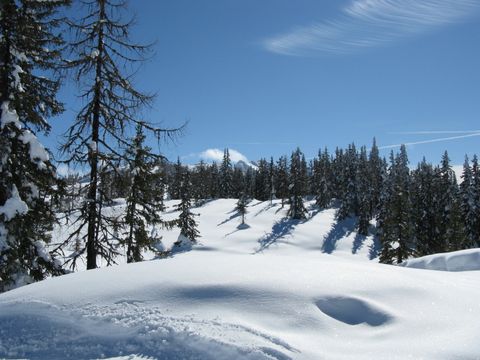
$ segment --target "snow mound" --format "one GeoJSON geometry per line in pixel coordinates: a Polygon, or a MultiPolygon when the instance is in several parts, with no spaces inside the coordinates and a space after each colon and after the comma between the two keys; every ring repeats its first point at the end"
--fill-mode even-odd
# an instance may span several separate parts
{"type": "Polygon", "coordinates": [[[348,297],[329,297],[318,300],[316,303],[317,307],[324,313],[334,319],[349,325],[358,325],[364,323],[371,326],[379,326],[384,325],[392,320],[392,316],[366,301],[360,299],[348,297]]]}
{"type": "Polygon", "coordinates": [[[458,251],[438,254],[431,255],[405,261],[399,265],[412,268],[444,271],[450,271],[455,272],[480,270],[480,249],[470,249],[458,251]]]}

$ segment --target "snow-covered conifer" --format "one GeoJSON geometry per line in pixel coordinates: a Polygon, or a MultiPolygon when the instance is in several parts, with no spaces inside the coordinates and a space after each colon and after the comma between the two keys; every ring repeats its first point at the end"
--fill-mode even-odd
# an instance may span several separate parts
{"type": "Polygon", "coordinates": [[[39,141],[36,135],[39,132],[48,132],[50,128],[47,119],[62,112],[64,107],[55,99],[60,83],[51,70],[56,69],[60,60],[60,49],[63,43],[59,30],[58,10],[69,2],[65,0],[47,1],[34,0],[26,1],[5,0],[0,2],[0,292],[13,287],[62,273],[59,265],[45,246],[50,240],[49,232],[52,228],[55,218],[51,204],[59,185],[55,177],[55,168],[51,162],[49,153],[39,141]]]}

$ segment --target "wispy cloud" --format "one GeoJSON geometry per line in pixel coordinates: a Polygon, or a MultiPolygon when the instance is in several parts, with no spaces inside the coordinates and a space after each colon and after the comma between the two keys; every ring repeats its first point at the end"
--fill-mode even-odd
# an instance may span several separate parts
{"type": "Polygon", "coordinates": [[[402,145],[409,146],[415,145],[432,143],[448,141],[466,138],[480,136],[480,132],[477,133],[476,133],[461,135],[448,137],[438,138],[420,141],[412,142],[405,142],[407,143],[388,145],[379,147],[379,149],[387,149],[398,148],[402,145]]]}
{"type": "Polygon", "coordinates": [[[404,37],[426,32],[435,28],[460,21],[473,13],[480,8],[480,2],[476,0],[352,0],[348,6],[344,8],[339,16],[335,19],[296,28],[286,33],[265,40],[264,45],[267,50],[280,54],[301,56],[326,53],[341,54],[350,53],[363,48],[368,48],[383,45],[404,37]]]}

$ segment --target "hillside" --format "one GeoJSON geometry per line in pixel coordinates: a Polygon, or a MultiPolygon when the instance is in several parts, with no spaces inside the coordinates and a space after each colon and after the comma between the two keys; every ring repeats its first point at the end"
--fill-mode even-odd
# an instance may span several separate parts
{"type": "MultiPolygon", "coordinates": [[[[480,353],[478,318],[480,314],[480,271],[444,272],[383,265],[374,260],[376,248],[372,237],[360,237],[353,230],[353,220],[335,223],[335,208],[313,213],[305,223],[285,219],[279,203],[253,202],[248,206],[247,228],[238,230],[239,220],[234,209],[236,200],[216,200],[196,209],[202,237],[198,246],[168,258],[75,273],[26,286],[0,295],[0,358],[56,359],[85,359],[108,358],[131,359],[411,359],[476,359],[480,353]]],[[[177,238],[178,230],[164,235],[164,245],[167,249],[177,238]]],[[[165,218],[174,217],[172,200],[168,205],[165,218]]],[[[65,228],[55,230],[55,237],[64,237],[65,228]]]]}

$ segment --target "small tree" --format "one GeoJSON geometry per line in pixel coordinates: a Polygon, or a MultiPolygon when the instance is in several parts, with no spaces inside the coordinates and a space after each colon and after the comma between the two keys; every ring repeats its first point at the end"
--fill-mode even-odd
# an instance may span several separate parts
{"type": "Polygon", "coordinates": [[[196,243],[198,237],[200,237],[200,234],[197,228],[197,224],[194,217],[197,216],[191,212],[192,202],[190,193],[191,191],[191,184],[188,169],[184,169],[180,190],[181,203],[176,207],[180,212],[179,218],[177,222],[180,229],[180,234],[179,239],[175,242],[175,246],[190,246],[196,243]]]}
{"type": "Polygon", "coordinates": [[[170,228],[175,224],[161,220],[160,212],[164,210],[163,199],[164,192],[162,187],[153,186],[157,181],[158,174],[155,171],[159,156],[152,153],[150,148],[144,146],[145,137],[142,126],[138,125],[136,131],[136,137],[132,140],[132,144],[127,150],[125,156],[128,162],[128,167],[129,171],[133,176],[126,202],[126,215],[124,220],[126,228],[122,242],[127,246],[127,263],[134,262],[143,261],[142,250],[148,249],[157,252],[157,245],[162,239],[155,234],[147,231],[148,226],[160,226],[170,228]]]}
{"type": "Polygon", "coordinates": [[[245,223],[245,216],[247,212],[247,199],[245,195],[243,194],[242,194],[237,203],[236,209],[241,216],[241,225],[244,225],[245,223]]]}

